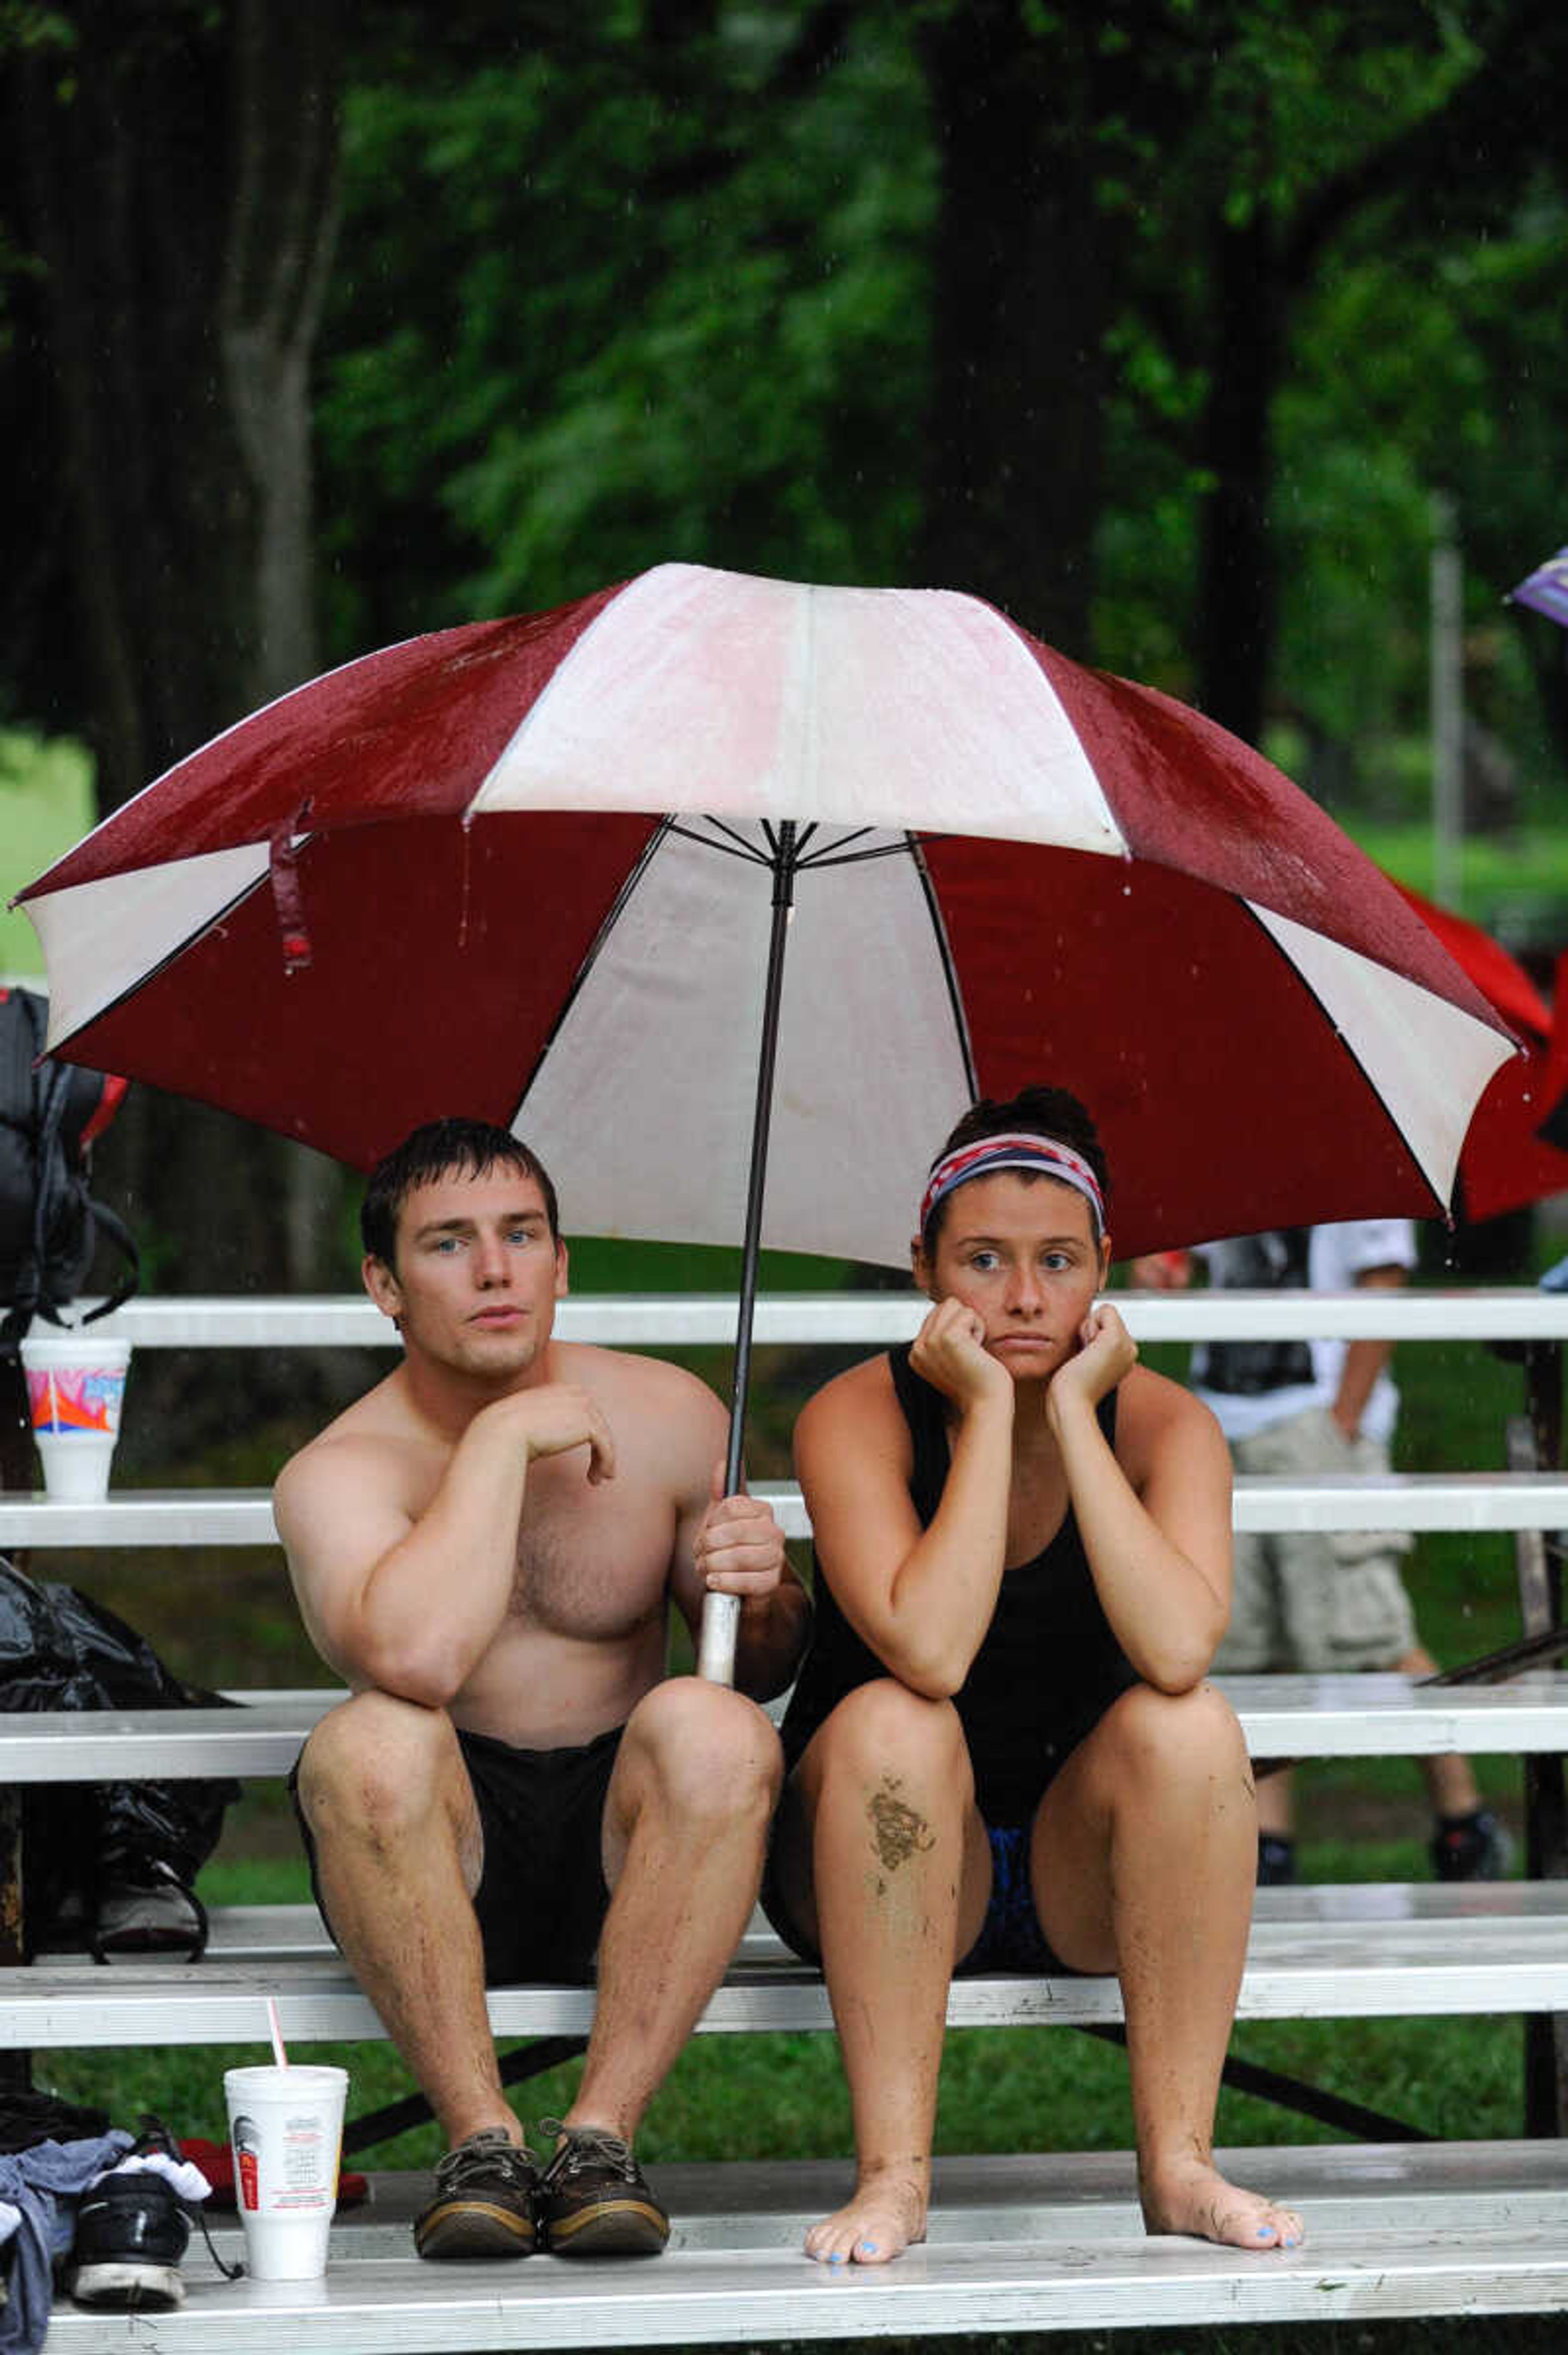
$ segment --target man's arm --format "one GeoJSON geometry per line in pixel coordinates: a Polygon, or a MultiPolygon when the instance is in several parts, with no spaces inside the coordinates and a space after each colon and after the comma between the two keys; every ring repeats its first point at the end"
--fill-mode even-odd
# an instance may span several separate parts
{"type": "MultiPolygon", "coordinates": [[[[695,1642],[699,1639],[701,1601],[706,1593],[731,1593],[741,1597],[734,1668],[735,1688],[762,1702],[788,1689],[804,1651],[812,1616],[809,1600],[787,1559],[782,1532],[767,1502],[743,1495],[722,1497],[723,1460],[714,1464],[710,1496],[694,1522],[688,1577],[677,1567],[675,1584],[678,1601],[696,1581],[696,1615],[686,1611],[695,1642]]],[[[677,1560],[687,1543],[685,1516],[677,1560]]]]}
{"type": "Polygon", "coordinates": [[[610,1434],[595,1401],[571,1385],[550,1385],[499,1399],[477,1412],[457,1443],[432,1497],[416,1518],[400,1497],[396,1443],[361,1435],[329,1438],[304,1451],[285,1467],[273,1493],[276,1518],[307,1627],[323,1656],[357,1687],[373,1687],[429,1707],[444,1707],[461,1689],[495,1639],[508,1609],[516,1580],[517,1534],[528,1465],[536,1457],[583,1447],[587,1479],[612,1477],[615,1460],[610,1434]]]}
{"type": "Polygon", "coordinates": [[[782,1531],[767,1502],[746,1495],[722,1495],[726,1419],[715,1395],[693,1377],[683,1378],[689,1384],[667,1458],[677,1466],[677,1530],[670,1573],[671,1590],[696,1644],[699,1641],[703,1600],[708,1592],[733,1593],[741,1598],[734,1674],[735,1686],[754,1700],[765,1700],[787,1689],[805,1647],[810,1623],[810,1601],[787,1561],[782,1531]]]}
{"type": "MultiPolygon", "coordinates": [[[[1348,1441],[1358,1437],[1365,1409],[1378,1379],[1392,1356],[1392,1340],[1362,1339],[1349,1343],[1346,1349],[1338,1391],[1328,1411],[1348,1441]]],[[[1406,1280],[1403,1265],[1392,1263],[1362,1270],[1356,1278],[1357,1285],[1376,1288],[1401,1288],[1406,1280]]]]}

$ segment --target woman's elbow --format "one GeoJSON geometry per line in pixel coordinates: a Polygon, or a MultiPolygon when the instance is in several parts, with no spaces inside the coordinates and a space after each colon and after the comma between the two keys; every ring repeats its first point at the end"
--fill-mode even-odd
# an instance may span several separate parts
{"type": "Polygon", "coordinates": [[[897,1679],[920,1697],[935,1701],[952,1700],[965,1684],[972,1663],[969,1657],[960,1658],[936,1651],[901,1650],[885,1662],[897,1679]]]}
{"type": "Polygon", "coordinates": [[[1168,1697],[1179,1697],[1197,1689],[1210,1673],[1223,1628],[1215,1628],[1208,1637],[1197,1635],[1184,1640],[1168,1642],[1149,1648],[1147,1656],[1134,1663],[1143,1680],[1168,1697]]]}

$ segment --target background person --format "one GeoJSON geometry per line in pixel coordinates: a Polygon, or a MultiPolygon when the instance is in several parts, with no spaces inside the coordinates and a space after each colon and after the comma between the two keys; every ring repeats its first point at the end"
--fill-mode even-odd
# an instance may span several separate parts
{"type": "Polygon", "coordinates": [[[766,1903],[782,1934],[825,1967],[851,2098],[859,2172],[852,2199],[806,2235],[807,2253],[830,2263],[883,2263],[925,2234],[933,2126],[949,1979],[960,1968],[1116,1971],[1124,1997],[1143,2206],[1148,2228],[1268,2248],[1300,2239],[1296,2217],[1223,2180],[1211,2163],[1212,2114],[1244,1955],[1256,1851],[1250,1767],[1234,1714],[1204,1678],[1227,1615],[1230,1578],[1230,1466],[1214,1419],[1177,1384],[1141,1368],[1119,1315],[1094,1298],[1109,1262],[1104,1156],[1084,1108],[1061,1090],[1033,1089],[965,1116],[933,1167],[912,1252],[916,1281],[933,1304],[914,1344],[856,1367],[819,1391],[799,1418],[795,1449],[816,1547],[816,1634],[784,1724],[789,1778],[775,1833],[766,1903]]]}
{"type": "Polygon", "coordinates": [[[367,1289],[401,1332],[402,1363],[289,1463],[276,1485],[276,1514],[306,1626],[325,1660],[356,1689],[310,1735],[296,1770],[296,1797],[321,1906],[346,1956],[431,2103],[451,2146],[414,2236],[422,2257],[520,2256],[542,2241],[560,2254],[657,2252],[669,2226],[630,2148],[637,2123],[733,1954],[754,1899],[780,1773],[778,1737],[756,1701],[789,1682],[808,1611],[765,1503],[720,1496],[726,1419],[713,1393],[684,1370],[648,1359],[555,1340],[551,1325],[568,1278],[553,1188],[539,1159],[503,1129],[447,1120],[418,1130],[371,1175],[362,1212],[367,1289]],[[501,2088],[484,1998],[487,1982],[586,1979],[597,1953],[598,2001],[581,2083],[542,2179],[501,2088]],[[742,1597],[735,1689],[665,1674],[669,1596],[695,1631],[709,1588],[742,1597]]]}
{"type": "MultiPolygon", "coordinates": [[[[1416,1678],[1435,1673],[1438,1665],[1421,1644],[1398,1565],[1413,1541],[1406,1531],[1238,1532],[1232,1618],[1214,1664],[1220,1673],[1395,1671],[1416,1678]]],[[[1399,1401],[1389,1369],[1392,1342],[1326,1340],[1199,1343],[1191,1356],[1190,1384],[1221,1425],[1239,1472],[1286,1476],[1387,1472],[1399,1401]]],[[[1323,1291],[1402,1284],[1416,1256],[1411,1222],[1384,1219],[1276,1231],[1135,1260],[1129,1268],[1133,1283],[1170,1290],[1189,1283],[1195,1257],[1217,1287],[1323,1291]]],[[[1429,1851],[1438,1878],[1450,1881],[1499,1877],[1506,1870],[1511,1843],[1480,1797],[1467,1759],[1450,1753],[1421,1760],[1435,1817],[1429,1851]]],[[[1285,1883],[1296,1879],[1290,1774],[1264,1776],[1258,1786],[1260,1882],[1285,1883]]]]}

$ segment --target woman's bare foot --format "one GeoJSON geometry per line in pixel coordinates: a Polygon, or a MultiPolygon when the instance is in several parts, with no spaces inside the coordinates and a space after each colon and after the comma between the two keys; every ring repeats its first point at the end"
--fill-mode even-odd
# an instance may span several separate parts
{"type": "Polygon", "coordinates": [[[884,2264],[925,2237],[929,2163],[922,2160],[906,2166],[894,2165],[860,2172],[854,2196],[837,2212],[809,2228],[804,2244],[807,2255],[824,2264],[884,2264]]]}
{"type": "Polygon", "coordinates": [[[1189,2234],[1225,2244],[1252,2249],[1294,2248],[1304,2241],[1304,2227],[1298,2214],[1231,2184],[1207,2161],[1195,2158],[1142,2178],[1142,2202],[1147,2230],[1152,2234],[1189,2234]]]}

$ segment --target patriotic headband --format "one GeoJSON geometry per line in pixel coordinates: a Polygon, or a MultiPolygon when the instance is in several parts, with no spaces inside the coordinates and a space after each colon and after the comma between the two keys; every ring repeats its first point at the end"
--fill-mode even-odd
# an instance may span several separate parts
{"type": "Polygon", "coordinates": [[[1038,1170],[1074,1188],[1091,1204],[1096,1242],[1104,1232],[1105,1221],[1103,1193],[1092,1167],[1081,1155],[1056,1140],[1039,1135],[1019,1133],[992,1135],[955,1148],[938,1161],[932,1169],[921,1203],[919,1229],[923,1237],[934,1209],[956,1187],[975,1178],[1005,1168],[1025,1168],[1038,1170]]]}

